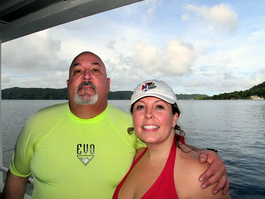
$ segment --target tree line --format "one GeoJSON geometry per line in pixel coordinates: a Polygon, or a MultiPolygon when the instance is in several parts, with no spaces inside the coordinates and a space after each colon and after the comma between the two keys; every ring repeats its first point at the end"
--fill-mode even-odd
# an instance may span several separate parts
{"type": "Polygon", "coordinates": [[[251,96],[257,96],[261,98],[265,98],[265,80],[263,83],[256,85],[249,89],[244,91],[236,91],[228,93],[223,93],[218,95],[214,95],[211,97],[205,97],[202,99],[206,100],[210,100],[208,99],[215,100],[222,100],[239,99],[251,99],[251,96]]]}
{"type": "MultiPolygon", "coordinates": [[[[50,88],[26,88],[14,87],[12,88],[2,89],[2,99],[6,99],[13,100],[11,99],[32,100],[68,100],[67,92],[67,88],[56,89],[50,88]]],[[[250,99],[250,97],[255,95],[265,99],[265,80],[264,82],[253,87],[245,91],[236,91],[229,93],[223,93],[218,95],[210,96],[205,95],[201,94],[175,94],[179,100],[216,100],[239,99],[250,99]]],[[[131,91],[110,91],[108,94],[108,100],[130,100],[131,96],[134,93],[131,91]]]]}
{"type": "MultiPolygon", "coordinates": [[[[3,89],[2,92],[2,99],[15,100],[19,100],[17,99],[24,100],[68,100],[67,89],[67,88],[56,89],[48,88],[28,88],[12,87],[14,88],[3,89]]],[[[130,100],[131,97],[133,93],[132,91],[110,91],[108,94],[108,99],[111,100],[130,100]]],[[[205,97],[207,97],[207,95],[194,94],[176,94],[177,98],[181,100],[187,100],[200,98],[205,97]]]]}

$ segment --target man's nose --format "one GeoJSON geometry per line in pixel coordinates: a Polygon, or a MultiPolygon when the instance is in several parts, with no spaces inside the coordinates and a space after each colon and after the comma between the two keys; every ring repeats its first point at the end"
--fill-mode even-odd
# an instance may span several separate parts
{"type": "Polygon", "coordinates": [[[90,72],[90,71],[87,70],[85,71],[84,72],[82,79],[86,81],[89,80],[91,81],[92,79],[90,72]]]}

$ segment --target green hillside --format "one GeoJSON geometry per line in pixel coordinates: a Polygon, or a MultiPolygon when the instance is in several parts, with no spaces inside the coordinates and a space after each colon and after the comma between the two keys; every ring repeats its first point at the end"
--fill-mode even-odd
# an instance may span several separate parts
{"type": "MultiPolygon", "coordinates": [[[[63,100],[68,99],[67,92],[67,88],[56,89],[48,88],[26,88],[12,87],[14,88],[2,89],[2,99],[22,99],[26,100],[30,99],[41,100],[63,100]]],[[[251,96],[258,96],[265,99],[265,82],[262,83],[257,85],[245,91],[237,91],[229,93],[224,93],[210,97],[210,96],[198,94],[176,94],[179,100],[201,100],[201,99],[205,100],[209,99],[214,100],[240,99],[250,99],[251,96]]],[[[134,92],[130,91],[110,91],[108,94],[108,100],[129,100],[134,92]]]]}
{"type": "Polygon", "coordinates": [[[38,100],[42,99],[55,100],[64,99],[68,99],[67,94],[67,89],[65,88],[60,89],[42,88],[26,88],[12,87],[14,88],[3,89],[2,92],[2,99],[21,99],[25,100],[30,99],[38,100]]]}
{"type": "MultiPolygon", "coordinates": [[[[67,92],[67,88],[58,89],[44,88],[26,88],[12,87],[14,88],[3,89],[2,92],[2,99],[15,100],[21,99],[24,100],[34,99],[35,100],[63,100],[68,99],[67,92]]],[[[108,99],[111,100],[130,100],[131,96],[134,93],[131,91],[110,91],[108,94],[108,99]]],[[[204,97],[207,97],[207,95],[193,94],[177,94],[177,98],[181,100],[200,99],[204,97]]]]}
{"type": "Polygon", "coordinates": [[[250,99],[252,95],[253,96],[257,96],[261,98],[265,98],[265,80],[263,83],[256,85],[249,89],[244,91],[236,91],[229,93],[224,93],[217,95],[215,95],[211,97],[206,97],[202,99],[205,99],[219,100],[236,99],[250,99]]]}

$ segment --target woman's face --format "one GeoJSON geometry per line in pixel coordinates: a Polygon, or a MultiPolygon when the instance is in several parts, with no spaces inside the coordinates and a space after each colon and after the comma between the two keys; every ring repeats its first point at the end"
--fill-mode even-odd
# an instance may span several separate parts
{"type": "Polygon", "coordinates": [[[154,97],[145,97],[137,101],[134,105],[132,114],[134,127],[136,134],[140,139],[146,143],[159,143],[164,141],[174,132],[174,128],[177,122],[178,118],[178,114],[173,115],[172,110],[172,105],[158,98],[154,97]]]}

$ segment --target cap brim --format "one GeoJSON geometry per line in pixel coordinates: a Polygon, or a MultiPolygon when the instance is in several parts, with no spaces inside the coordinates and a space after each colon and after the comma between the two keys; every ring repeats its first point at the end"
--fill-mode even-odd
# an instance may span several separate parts
{"type": "Polygon", "coordinates": [[[156,93],[152,93],[148,92],[150,93],[140,93],[140,95],[134,97],[134,98],[131,102],[129,106],[130,106],[140,99],[146,97],[156,97],[165,101],[171,104],[177,103],[175,101],[169,98],[164,96],[165,95],[160,95],[156,93]]]}

